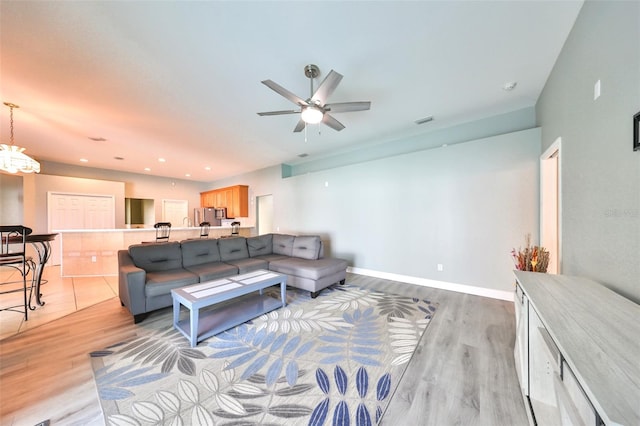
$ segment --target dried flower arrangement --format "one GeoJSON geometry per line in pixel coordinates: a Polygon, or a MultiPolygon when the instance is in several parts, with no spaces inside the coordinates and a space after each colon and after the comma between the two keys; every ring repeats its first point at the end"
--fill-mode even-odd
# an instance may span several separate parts
{"type": "Polygon", "coordinates": [[[516,269],[523,271],[546,272],[549,261],[549,252],[544,247],[538,246],[531,246],[530,242],[531,238],[530,233],[525,236],[526,244],[525,249],[519,248],[516,252],[516,249],[512,249],[511,254],[515,264],[516,269]]]}

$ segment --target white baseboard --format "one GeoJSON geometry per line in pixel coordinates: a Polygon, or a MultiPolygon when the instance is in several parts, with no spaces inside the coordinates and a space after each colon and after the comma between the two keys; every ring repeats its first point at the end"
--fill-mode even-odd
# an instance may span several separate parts
{"type": "Polygon", "coordinates": [[[472,286],[440,281],[417,277],[396,274],[354,267],[348,267],[346,272],[378,278],[408,283],[422,286],[448,290],[463,293],[509,301],[513,302],[514,298],[513,292],[506,291],[472,286]]]}

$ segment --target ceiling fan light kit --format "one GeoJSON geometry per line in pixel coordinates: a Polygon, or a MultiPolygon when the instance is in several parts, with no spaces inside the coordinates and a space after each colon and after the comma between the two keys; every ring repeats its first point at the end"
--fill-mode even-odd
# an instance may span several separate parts
{"type": "Polygon", "coordinates": [[[321,122],[323,118],[324,114],[321,110],[313,106],[302,108],[301,117],[304,122],[308,124],[317,124],[321,122]]]}
{"type": "Polygon", "coordinates": [[[306,124],[316,124],[321,122],[335,130],[339,131],[345,128],[345,126],[328,113],[336,113],[369,110],[372,103],[368,101],[358,102],[350,102],[327,104],[327,100],[336,88],[344,76],[332,70],[329,73],[318,87],[316,91],[313,90],[313,80],[319,76],[320,70],[316,65],[310,64],[304,67],[305,76],[310,79],[310,97],[305,100],[299,97],[271,80],[263,80],[262,83],[279,94],[300,107],[300,110],[287,110],[279,111],[259,112],[258,115],[262,116],[292,114],[300,114],[300,119],[294,129],[294,132],[299,132],[306,128],[306,124]]]}
{"type": "Polygon", "coordinates": [[[10,145],[2,144],[0,146],[0,170],[2,170],[13,174],[20,172],[25,173],[40,172],[40,163],[25,154],[24,155],[25,148],[14,145],[13,111],[14,108],[19,108],[19,106],[8,102],[4,102],[5,105],[10,108],[10,145]]]}

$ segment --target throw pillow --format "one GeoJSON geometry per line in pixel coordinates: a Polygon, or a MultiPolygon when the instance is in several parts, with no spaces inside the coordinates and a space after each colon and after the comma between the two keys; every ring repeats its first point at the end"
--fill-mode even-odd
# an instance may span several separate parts
{"type": "Polygon", "coordinates": [[[297,236],[294,240],[292,254],[292,256],[311,260],[315,260],[319,258],[320,246],[320,236],[297,236]]]}
{"type": "Polygon", "coordinates": [[[281,255],[292,256],[293,244],[295,236],[291,235],[277,234],[273,234],[273,254],[277,254],[281,255]]]}

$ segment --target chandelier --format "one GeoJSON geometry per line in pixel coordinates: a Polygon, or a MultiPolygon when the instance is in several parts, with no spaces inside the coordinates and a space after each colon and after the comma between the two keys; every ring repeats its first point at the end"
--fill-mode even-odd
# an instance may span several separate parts
{"type": "Polygon", "coordinates": [[[4,102],[5,105],[10,108],[10,145],[0,144],[0,169],[10,173],[15,173],[20,172],[25,173],[40,172],[40,163],[25,154],[24,155],[25,148],[14,145],[13,111],[14,108],[19,108],[19,106],[8,102],[4,102]]]}

